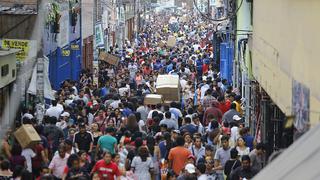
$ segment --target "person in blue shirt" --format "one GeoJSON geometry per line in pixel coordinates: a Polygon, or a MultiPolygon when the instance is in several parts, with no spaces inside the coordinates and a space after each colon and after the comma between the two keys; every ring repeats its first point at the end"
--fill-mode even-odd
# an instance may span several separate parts
{"type": "Polygon", "coordinates": [[[199,55],[196,61],[197,74],[198,78],[201,77],[202,77],[202,70],[203,62],[201,56],[199,55]]]}
{"type": "Polygon", "coordinates": [[[173,67],[173,65],[170,60],[168,63],[167,61],[166,72],[166,73],[170,73],[168,72],[172,71],[173,67]]]}
{"type": "Polygon", "coordinates": [[[186,131],[190,133],[191,134],[193,134],[197,132],[198,130],[197,126],[196,126],[192,124],[191,123],[191,119],[190,117],[186,117],[185,119],[185,123],[187,123],[180,128],[181,133],[182,131],[186,131]]]}
{"type": "Polygon", "coordinates": [[[243,139],[245,142],[246,146],[250,148],[250,152],[251,151],[253,150],[254,142],[254,138],[253,136],[249,134],[250,129],[247,127],[245,127],[241,129],[240,132],[240,136],[241,134],[243,139]]]}
{"type": "Polygon", "coordinates": [[[133,111],[129,108],[129,104],[126,102],[123,103],[124,108],[122,112],[122,113],[124,117],[128,117],[129,115],[133,113],[133,111]]]}
{"type": "Polygon", "coordinates": [[[153,65],[153,70],[158,71],[164,66],[162,65],[160,60],[158,58],[155,63],[153,65]]]}
{"type": "Polygon", "coordinates": [[[105,86],[101,88],[100,92],[100,96],[103,97],[107,95],[107,93],[108,95],[110,90],[109,83],[105,83],[107,84],[105,86]]]}

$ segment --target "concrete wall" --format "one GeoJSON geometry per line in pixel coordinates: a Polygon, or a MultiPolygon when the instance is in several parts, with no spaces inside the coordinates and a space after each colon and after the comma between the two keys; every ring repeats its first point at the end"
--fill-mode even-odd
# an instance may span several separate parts
{"type": "Polygon", "coordinates": [[[0,88],[2,88],[8,85],[16,79],[17,72],[16,71],[16,57],[15,52],[17,52],[17,50],[11,50],[9,54],[9,52],[7,53],[6,51],[5,55],[1,55],[4,52],[0,52],[0,84],[0,88]],[[8,65],[8,74],[4,76],[1,75],[2,73],[2,67],[6,65],[8,65]]]}
{"type": "Polygon", "coordinates": [[[94,12],[93,14],[94,6],[94,0],[82,0],[82,6],[81,4],[82,12],[82,17],[81,15],[82,21],[82,39],[85,39],[90,36],[93,35],[93,18],[94,12]]]}
{"type": "Polygon", "coordinates": [[[0,15],[0,38],[20,39],[31,39],[33,28],[34,27],[36,23],[36,19],[37,15],[0,15]]]}
{"type": "Polygon", "coordinates": [[[319,55],[320,45],[320,20],[320,0],[314,0],[305,1],[297,0],[255,0],[253,14],[253,58],[252,62],[253,68],[253,74],[272,99],[281,109],[287,115],[292,114],[292,84],[293,79],[302,83],[310,89],[310,119],[311,125],[318,123],[320,114],[320,83],[318,73],[320,65],[319,55]]]}

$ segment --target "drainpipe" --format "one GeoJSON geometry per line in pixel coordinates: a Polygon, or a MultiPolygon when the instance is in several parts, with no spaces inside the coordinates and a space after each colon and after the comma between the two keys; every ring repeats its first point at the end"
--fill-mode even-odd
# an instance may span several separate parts
{"type": "Polygon", "coordinates": [[[238,77],[239,79],[239,72],[243,72],[241,74],[241,96],[245,98],[245,126],[249,127],[250,109],[250,92],[249,86],[251,86],[247,84],[245,80],[246,80],[248,76],[248,72],[244,64],[244,53],[242,53],[241,48],[241,45],[249,39],[247,38],[243,38],[239,40],[238,41],[238,60],[239,61],[235,62],[237,67],[236,67],[235,71],[236,75],[235,79],[236,87],[239,88],[238,77]],[[243,69],[241,69],[241,64],[243,65],[243,69]],[[242,57],[241,55],[242,54],[242,57]]]}

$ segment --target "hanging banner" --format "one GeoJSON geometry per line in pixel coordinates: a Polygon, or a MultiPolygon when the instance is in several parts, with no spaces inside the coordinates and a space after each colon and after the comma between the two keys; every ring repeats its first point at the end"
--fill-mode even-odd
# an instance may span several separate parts
{"type": "Polygon", "coordinates": [[[17,53],[16,54],[17,60],[22,61],[29,57],[35,57],[36,55],[36,51],[37,47],[36,46],[36,42],[31,40],[27,40],[9,39],[3,39],[1,40],[0,41],[1,47],[4,48],[21,49],[19,50],[22,50],[17,53]]]}
{"type": "Polygon", "coordinates": [[[104,44],[103,32],[101,23],[97,24],[95,26],[95,48],[100,47],[98,46],[103,46],[104,44]]]}
{"type": "Polygon", "coordinates": [[[64,1],[60,3],[60,7],[61,17],[59,22],[60,24],[60,28],[59,32],[57,36],[58,42],[58,46],[62,48],[62,47],[66,46],[69,42],[69,28],[70,24],[69,13],[69,5],[67,1],[64,1]]]}

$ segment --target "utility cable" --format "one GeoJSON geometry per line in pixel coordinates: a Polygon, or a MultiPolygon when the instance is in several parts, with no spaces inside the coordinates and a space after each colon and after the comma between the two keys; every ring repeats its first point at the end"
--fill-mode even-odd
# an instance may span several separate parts
{"type": "Polygon", "coordinates": [[[228,19],[234,18],[237,14],[241,7],[243,3],[243,0],[241,0],[240,4],[238,8],[236,10],[232,15],[228,17],[228,16],[222,19],[213,19],[209,17],[210,16],[204,14],[200,11],[198,6],[196,2],[196,0],[193,0],[194,4],[194,5],[199,13],[200,13],[201,16],[210,21],[214,21],[218,22],[227,20],[228,19]]]}

